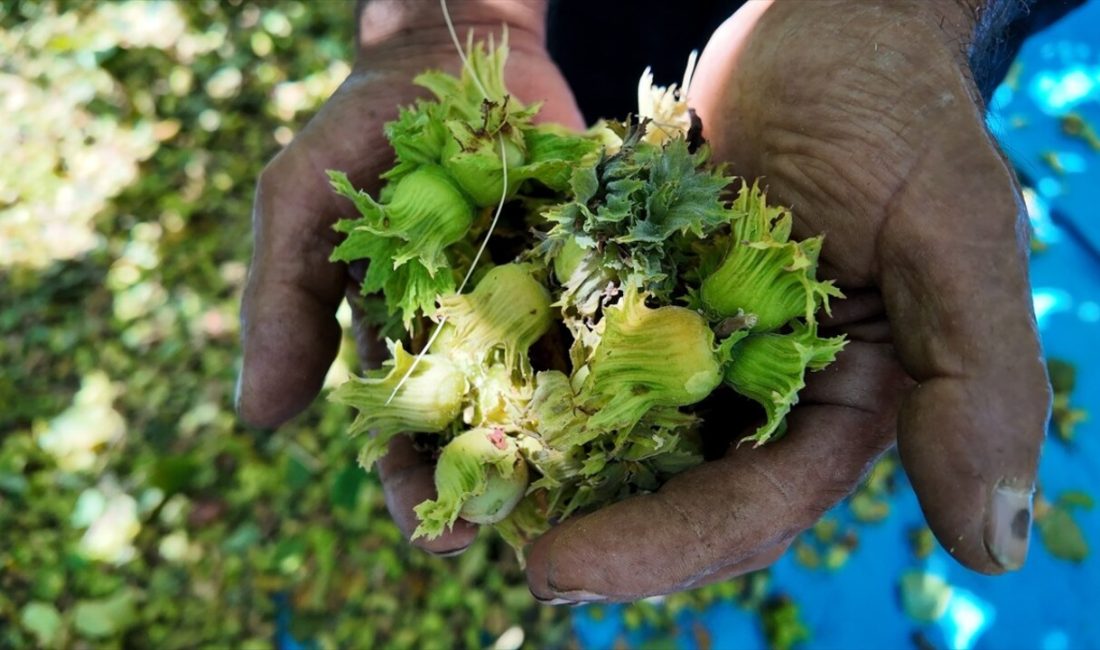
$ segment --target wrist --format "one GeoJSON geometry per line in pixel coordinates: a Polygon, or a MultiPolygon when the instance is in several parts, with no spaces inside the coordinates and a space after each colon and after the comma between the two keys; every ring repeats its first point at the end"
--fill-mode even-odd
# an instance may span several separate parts
{"type": "MultiPolygon", "coordinates": [[[[427,47],[442,42],[451,43],[441,4],[435,0],[366,0],[358,5],[358,45],[361,50],[382,47],[394,41],[411,42],[427,47]]],[[[464,43],[467,31],[495,31],[503,25],[508,27],[511,39],[518,37],[525,43],[532,43],[542,47],[545,42],[547,0],[452,0],[446,4],[460,42],[464,43]]]]}

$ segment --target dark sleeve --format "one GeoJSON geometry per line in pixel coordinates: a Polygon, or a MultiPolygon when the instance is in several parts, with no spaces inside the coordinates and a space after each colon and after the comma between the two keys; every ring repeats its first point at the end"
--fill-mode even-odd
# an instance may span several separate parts
{"type": "Polygon", "coordinates": [[[1023,9],[1007,26],[999,36],[995,37],[990,47],[984,50],[977,50],[972,53],[971,64],[975,77],[975,81],[983,96],[987,101],[1006,75],[1008,70],[1028,36],[1043,30],[1069,13],[1084,4],[1086,0],[1004,0],[1010,2],[1022,2],[1023,9]]]}

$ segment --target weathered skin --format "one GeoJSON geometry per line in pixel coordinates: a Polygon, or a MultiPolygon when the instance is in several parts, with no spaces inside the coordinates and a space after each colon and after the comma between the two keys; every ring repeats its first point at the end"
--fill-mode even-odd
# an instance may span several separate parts
{"type": "Polygon", "coordinates": [[[987,132],[962,53],[971,28],[957,2],[874,3],[778,2],[748,5],[718,30],[700,61],[691,96],[717,157],[746,177],[764,176],[771,199],[794,207],[796,237],[825,233],[821,276],[834,278],[851,299],[838,302],[830,323],[852,339],[836,364],[812,378],[781,442],[757,450],[733,449],[723,459],[678,476],[656,494],[630,500],[558,526],[536,544],[529,559],[529,581],[534,594],[547,600],[623,600],[686,588],[764,566],[856,484],[870,462],[897,439],[902,460],[934,533],[958,561],[985,574],[1019,567],[1026,549],[1027,533],[1011,523],[1027,514],[1050,399],[1031,309],[1026,265],[1027,231],[1014,175],[987,132]],[[993,499],[999,485],[1008,488],[1007,498],[993,499]]]}
{"type": "MultiPolygon", "coordinates": [[[[751,3],[721,27],[699,63],[691,98],[717,155],[742,176],[765,176],[771,197],[794,208],[797,237],[825,233],[821,276],[835,278],[848,297],[823,324],[847,333],[852,342],[832,367],[812,377],[781,441],[757,450],[742,448],[677,477],[657,493],[628,500],[556,527],[532,546],[528,561],[529,584],[536,597],[553,602],[628,600],[710,582],[767,565],[803,530],[854,487],[870,463],[895,441],[932,529],[958,560],[990,574],[1017,567],[1026,553],[1027,530],[1010,523],[1029,516],[1030,494],[1050,400],[1033,321],[1026,270],[1026,226],[1013,174],[984,128],[979,100],[963,53],[973,31],[972,15],[960,8],[964,0],[881,0],[847,4],[780,1],[751,3]]],[[[458,68],[443,27],[397,17],[382,34],[368,35],[354,75],[259,179],[254,216],[256,247],[242,311],[244,360],[237,405],[243,418],[258,426],[276,427],[311,403],[336,352],[339,332],[333,313],[353,281],[346,268],[326,261],[335,241],[330,224],[350,207],[336,200],[325,181],[324,169],[347,169],[355,186],[366,186],[391,164],[380,126],[420,92],[408,81],[425,67],[458,68]]],[[[542,118],[579,127],[580,118],[567,87],[543,48],[540,17],[502,10],[528,4],[486,1],[465,3],[467,25],[511,24],[508,82],[522,101],[548,100],[542,118]]],[[[389,509],[406,536],[416,527],[413,506],[434,496],[431,466],[399,435],[381,465],[389,509]]],[[[437,554],[461,550],[472,541],[477,529],[461,524],[432,542],[413,542],[437,554]]],[[[365,363],[379,361],[370,332],[356,328],[365,363]]]]}

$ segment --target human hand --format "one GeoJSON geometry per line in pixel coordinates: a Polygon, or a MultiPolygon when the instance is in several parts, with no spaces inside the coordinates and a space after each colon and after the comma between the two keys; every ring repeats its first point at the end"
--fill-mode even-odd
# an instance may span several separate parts
{"type": "Polygon", "coordinates": [[[848,296],[822,325],[847,334],[851,342],[832,367],[811,376],[784,438],[761,449],[731,448],[725,456],[676,477],[654,494],[636,497],[557,526],[535,543],[529,555],[528,581],[535,596],[553,602],[627,600],[689,588],[767,566],[783,552],[794,537],[855,487],[867,468],[894,440],[932,531],[953,556],[972,569],[990,574],[1018,568],[1026,557],[1033,485],[1050,399],[1033,317],[1027,274],[1028,229],[1014,174],[984,127],[983,109],[966,60],[966,45],[976,33],[974,17],[959,0],[861,2],[783,2],[749,4],[717,30],[700,61],[688,100],[698,113],[717,160],[730,161],[733,174],[764,178],[771,200],[794,208],[796,237],[825,233],[821,275],[834,278],[848,296]]]}
{"type": "MultiPolygon", "coordinates": [[[[457,74],[461,65],[436,3],[378,2],[368,4],[362,17],[361,46],[353,72],[295,139],[266,166],[257,185],[253,215],[254,252],[242,303],[243,363],[237,391],[237,410],[248,424],[273,429],[305,409],[316,397],[339,346],[341,332],[334,315],[345,294],[355,306],[362,275],[328,259],[339,238],[331,225],[340,218],[355,218],[354,207],[331,191],[325,170],[345,170],[354,185],[374,193],[379,187],[378,175],[393,166],[392,150],[383,135],[382,124],[397,117],[398,108],[428,93],[411,83],[414,76],[432,67],[457,74]]],[[[499,42],[501,23],[508,24],[510,53],[505,81],[522,102],[544,101],[539,119],[578,128],[584,124],[568,87],[544,48],[543,2],[486,1],[457,4],[453,10],[457,33],[463,37],[472,28],[479,39],[494,31],[499,42]]],[[[388,507],[401,531],[409,538],[417,523],[412,507],[435,496],[432,465],[413,448],[408,437],[398,436],[379,465],[388,507]]],[[[476,536],[476,527],[461,521],[451,531],[433,540],[417,539],[413,544],[440,554],[465,548],[476,536]]],[[[377,367],[386,351],[353,310],[355,338],[363,367],[377,367]]]]}

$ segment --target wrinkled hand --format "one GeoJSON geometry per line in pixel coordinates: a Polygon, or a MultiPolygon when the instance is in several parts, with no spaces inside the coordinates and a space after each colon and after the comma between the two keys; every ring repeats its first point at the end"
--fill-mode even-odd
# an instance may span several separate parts
{"type": "Polygon", "coordinates": [[[852,340],[833,366],[812,376],[782,440],[759,449],[742,447],[673,479],[655,494],[637,497],[561,524],[535,543],[529,559],[529,586],[540,599],[566,601],[626,600],[683,589],[767,566],[827,509],[853,489],[871,462],[894,442],[929,523],[941,543],[964,565],[988,574],[1020,567],[1027,551],[1032,488],[1049,405],[1048,388],[1033,319],[1026,266],[1028,231],[1014,175],[984,127],[983,112],[963,56],[968,17],[956,1],[779,2],[749,4],[719,29],[704,52],[690,94],[718,160],[729,161],[736,175],[765,178],[771,200],[794,207],[797,237],[826,233],[821,274],[835,279],[850,298],[834,302],[834,317],[825,323],[852,340]]]}
{"type": "MultiPolygon", "coordinates": [[[[432,67],[458,74],[460,62],[445,30],[440,26],[430,30],[413,30],[362,50],[351,75],[293,142],[267,165],[257,185],[253,215],[254,251],[242,305],[243,365],[238,385],[237,408],[242,418],[253,425],[273,429],[303,410],[317,395],[338,349],[341,333],[334,314],[346,294],[354,306],[360,285],[346,265],[328,262],[339,236],[331,227],[338,218],[356,218],[352,205],[332,192],[324,170],[345,170],[355,186],[374,192],[379,188],[378,176],[393,165],[392,150],[383,135],[382,124],[397,117],[398,108],[428,93],[410,83],[414,76],[432,67]]],[[[542,36],[513,26],[508,34],[511,52],[506,73],[508,87],[524,102],[546,101],[539,118],[577,128],[583,123],[570,91],[544,48],[542,36]]],[[[399,435],[379,465],[389,510],[407,538],[417,526],[413,506],[435,497],[432,465],[412,448],[409,439],[399,435]]],[[[460,521],[452,531],[432,541],[418,540],[414,544],[438,554],[462,549],[474,539],[476,527],[460,521]]],[[[363,367],[377,367],[387,352],[355,314],[355,335],[363,367]]],[[[500,20],[479,22],[494,27],[498,42],[500,20]]],[[[465,35],[467,29],[460,22],[457,33],[465,35]]],[[[488,35],[478,30],[477,39],[488,35]]]]}

